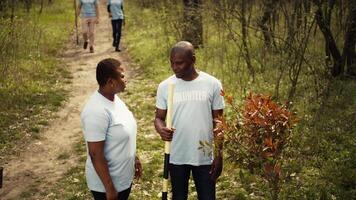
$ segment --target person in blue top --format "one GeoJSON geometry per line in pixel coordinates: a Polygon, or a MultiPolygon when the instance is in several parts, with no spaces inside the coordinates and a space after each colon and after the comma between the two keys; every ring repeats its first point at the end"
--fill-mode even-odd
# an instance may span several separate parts
{"type": "Polygon", "coordinates": [[[91,53],[94,53],[94,38],[95,26],[99,21],[99,11],[98,6],[99,0],[80,0],[79,5],[77,10],[81,12],[77,12],[77,15],[80,15],[82,20],[82,28],[84,43],[83,48],[86,49],[89,43],[89,48],[91,53]]]}
{"type": "Polygon", "coordinates": [[[122,25],[124,20],[123,1],[124,0],[107,0],[107,9],[112,20],[112,24],[113,40],[113,47],[115,47],[115,51],[121,52],[119,51],[121,51],[119,47],[120,43],[121,33],[122,25]]]}

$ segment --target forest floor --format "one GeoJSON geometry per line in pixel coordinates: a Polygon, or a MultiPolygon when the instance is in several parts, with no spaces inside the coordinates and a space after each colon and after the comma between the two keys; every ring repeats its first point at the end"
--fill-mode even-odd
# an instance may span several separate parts
{"type": "Polygon", "coordinates": [[[102,59],[110,57],[119,59],[127,70],[126,74],[130,77],[130,64],[128,56],[125,52],[117,53],[112,46],[111,23],[106,15],[105,5],[100,5],[102,16],[99,23],[96,28],[95,43],[95,53],[89,53],[89,49],[85,50],[81,46],[74,46],[73,39],[59,59],[67,66],[73,77],[72,83],[67,86],[70,93],[69,97],[57,114],[58,117],[51,121],[49,126],[41,132],[39,139],[32,142],[24,149],[17,154],[10,156],[4,167],[4,180],[3,187],[0,191],[0,199],[4,200],[9,199],[37,199],[42,192],[65,174],[74,164],[78,162],[78,157],[73,154],[74,143],[83,136],[81,131],[80,114],[82,108],[87,99],[97,87],[95,76],[95,71],[97,63],[102,59]],[[36,191],[34,196],[30,197],[24,197],[24,192],[28,190],[32,186],[35,185],[36,191]]]}

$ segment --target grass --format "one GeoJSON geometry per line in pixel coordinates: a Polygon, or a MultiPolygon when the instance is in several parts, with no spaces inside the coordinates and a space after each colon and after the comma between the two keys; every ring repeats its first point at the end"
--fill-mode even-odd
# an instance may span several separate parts
{"type": "MultiPolygon", "coordinates": [[[[41,129],[49,124],[47,119],[52,119],[54,116],[53,112],[57,110],[66,98],[67,92],[63,86],[71,82],[71,77],[66,66],[61,63],[56,58],[64,47],[72,31],[72,1],[67,0],[60,2],[56,2],[51,5],[46,5],[41,15],[37,14],[38,6],[34,4],[34,6],[30,13],[27,13],[19,7],[15,12],[17,16],[12,23],[9,19],[4,18],[0,19],[0,40],[2,43],[0,50],[2,79],[0,81],[0,154],[3,155],[9,154],[16,148],[21,150],[20,146],[40,137],[39,133],[41,129]]],[[[5,161],[0,160],[0,165],[5,161]]]]}

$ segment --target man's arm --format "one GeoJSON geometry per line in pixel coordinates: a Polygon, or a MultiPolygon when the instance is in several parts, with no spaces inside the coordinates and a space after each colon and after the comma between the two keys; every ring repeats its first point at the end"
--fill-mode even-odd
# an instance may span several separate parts
{"type": "Polygon", "coordinates": [[[167,113],[167,110],[163,110],[158,108],[156,108],[156,112],[155,119],[154,123],[156,131],[159,133],[162,139],[162,140],[167,141],[171,141],[173,136],[174,131],[173,127],[172,129],[167,128],[166,125],[165,121],[167,113]]]}
{"type": "Polygon", "coordinates": [[[100,16],[99,13],[100,15],[99,10],[98,2],[95,3],[96,19],[98,24],[100,16]]]}
{"type": "Polygon", "coordinates": [[[223,109],[219,109],[221,110],[214,110],[212,111],[213,119],[213,128],[214,140],[217,141],[215,148],[217,148],[216,151],[217,152],[214,158],[210,172],[211,178],[212,180],[216,181],[217,179],[221,174],[223,166],[223,135],[222,131],[218,125],[219,122],[223,114],[223,109]]]}
{"type": "MultiPolygon", "coordinates": [[[[220,121],[223,114],[223,109],[219,109],[221,110],[214,110],[212,111],[213,119],[213,125],[214,131],[213,129],[214,139],[218,140],[223,140],[224,138],[221,128],[221,127],[218,126],[219,123],[222,123],[220,121]]],[[[223,142],[219,142],[218,146],[216,147],[217,149],[217,156],[222,156],[223,144],[223,142]]]]}
{"type": "Polygon", "coordinates": [[[110,8],[110,4],[107,4],[107,11],[109,14],[109,18],[113,17],[112,16],[112,14],[110,8]]]}
{"type": "Polygon", "coordinates": [[[110,13],[111,13],[110,6],[110,4],[107,4],[107,12],[110,13]]]}
{"type": "Polygon", "coordinates": [[[121,4],[121,8],[123,16],[123,23],[122,21],[124,27],[125,25],[125,20],[124,9],[123,4],[121,4]]]}
{"type": "Polygon", "coordinates": [[[82,4],[80,3],[79,2],[76,12],[77,17],[79,17],[81,10],[82,4]]]}
{"type": "Polygon", "coordinates": [[[106,196],[108,200],[112,200],[117,199],[118,192],[116,190],[113,183],[110,175],[107,161],[104,155],[104,147],[105,141],[101,141],[97,142],[87,142],[88,144],[89,154],[94,167],[97,173],[105,188],[106,194],[106,196]]]}

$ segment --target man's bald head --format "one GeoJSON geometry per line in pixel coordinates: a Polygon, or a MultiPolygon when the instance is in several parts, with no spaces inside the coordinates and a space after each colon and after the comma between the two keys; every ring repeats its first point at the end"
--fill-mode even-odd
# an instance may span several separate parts
{"type": "Polygon", "coordinates": [[[190,42],[186,41],[180,41],[173,46],[171,50],[171,55],[174,54],[179,53],[183,53],[187,58],[195,60],[195,54],[194,47],[190,42]]]}

